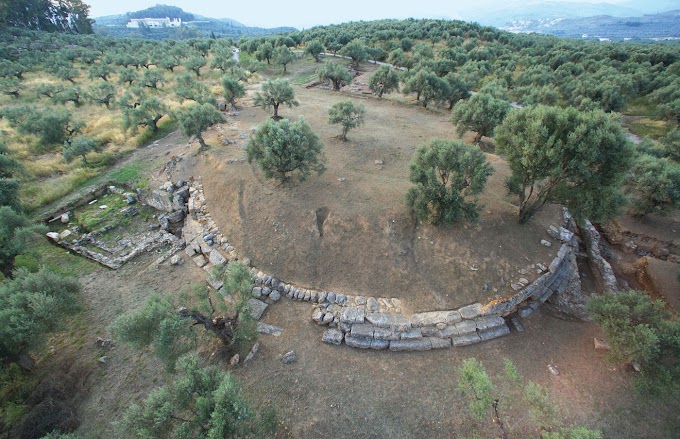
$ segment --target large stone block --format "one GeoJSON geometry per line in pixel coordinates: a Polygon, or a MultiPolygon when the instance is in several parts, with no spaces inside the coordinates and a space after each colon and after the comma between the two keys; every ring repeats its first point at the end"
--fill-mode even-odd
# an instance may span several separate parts
{"type": "Polygon", "coordinates": [[[510,334],[510,330],[508,326],[504,324],[504,325],[491,328],[481,331],[479,331],[479,337],[483,340],[488,340],[510,334]]]}
{"type": "Polygon", "coordinates": [[[390,350],[395,351],[421,351],[428,350],[432,349],[432,346],[428,339],[423,339],[417,340],[396,340],[390,342],[390,350]]]}
{"type": "Polygon", "coordinates": [[[374,340],[370,338],[357,337],[350,335],[345,335],[345,342],[348,346],[358,348],[366,349],[371,348],[371,345],[374,340]]]}
{"type": "Polygon", "coordinates": [[[373,338],[374,334],[374,326],[369,324],[352,324],[351,335],[354,337],[373,338]]]}
{"type": "Polygon", "coordinates": [[[420,328],[413,328],[407,331],[401,332],[400,337],[403,340],[414,340],[421,339],[423,336],[422,332],[420,328]]]}
{"type": "Polygon", "coordinates": [[[336,345],[340,345],[344,338],[343,332],[336,329],[328,329],[323,333],[322,340],[323,342],[336,345]]]}
{"type": "Polygon", "coordinates": [[[466,320],[460,322],[455,325],[456,330],[457,330],[459,335],[463,335],[473,333],[475,333],[477,329],[476,322],[471,320],[466,320]]]}
{"type": "Polygon", "coordinates": [[[482,305],[479,303],[473,303],[475,304],[468,305],[459,309],[459,311],[463,319],[473,319],[481,315],[482,311],[482,305]]]}
{"type": "Polygon", "coordinates": [[[430,342],[432,349],[438,349],[451,347],[451,340],[446,338],[430,337],[426,339],[426,340],[430,342]]]}
{"type": "Polygon", "coordinates": [[[459,331],[455,325],[451,325],[439,331],[438,335],[443,338],[447,338],[448,339],[460,335],[459,331]]]}
{"type": "Polygon", "coordinates": [[[475,332],[473,333],[459,336],[452,339],[453,346],[463,346],[472,344],[480,342],[481,340],[480,336],[475,332]]]}
{"type": "Polygon", "coordinates": [[[217,249],[212,249],[209,254],[209,262],[215,266],[221,266],[225,264],[226,264],[227,260],[217,249]]]}
{"type": "Polygon", "coordinates": [[[450,324],[458,322],[463,318],[458,310],[452,310],[450,311],[437,311],[417,313],[412,316],[411,322],[413,327],[433,326],[440,323],[446,324],[450,324]]]}
{"type": "Polygon", "coordinates": [[[493,328],[505,325],[505,321],[502,317],[498,316],[487,316],[475,320],[476,328],[481,331],[491,328],[493,328]]]}
{"type": "Polygon", "coordinates": [[[366,316],[366,320],[378,327],[389,328],[399,331],[408,330],[411,326],[411,322],[401,314],[391,313],[382,313],[378,312],[376,313],[368,313],[366,316]]]}
{"type": "Polygon", "coordinates": [[[400,338],[400,334],[388,328],[383,328],[375,327],[373,330],[373,338],[377,340],[397,340],[400,338]]]}
{"type": "Polygon", "coordinates": [[[390,341],[386,340],[382,340],[374,339],[371,342],[371,349],[382,350],[386,349],[390,346],[390,341]]]}
{"type": "Polygon", "coordinates": [[[257,299],[251,298],[248,302],[246,306],[249,311],[250,311],[252,315],[255,320],[259,320],[262,316],[268,306],[267,304],[257,299]]]}
{"type": "Polygon", "coordinates": [[[359,324],[364,323],[365,317],[365,311],[363,307],[345,307],[340,316],[340,322],[347,323],[355,324],[359,324]]]}

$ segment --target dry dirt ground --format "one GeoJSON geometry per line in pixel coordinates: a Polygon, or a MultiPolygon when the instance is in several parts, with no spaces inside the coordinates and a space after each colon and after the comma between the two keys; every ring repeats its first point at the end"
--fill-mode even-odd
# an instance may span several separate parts
{"type": "MultiPolygon", "coordinates": [[[[404,195],[408,187],[408,164],[416,147],[433,137],[456,138],[446,114],[388,100],[360,99],[367,107],[366,126],[350,132],[348,143],[335,138],[340,130],[325,123],[329,105],[347,96],[323,90],[295,87],[301,107],[281,112],[286,117],[304,115],[325,145],[328,171],[301,184],[281,186],[263,180],[260,171],[243,161],[245,136],[268,115],[245,100],[241,113],[229,117],[227,123],[205,135],[211,149],[197,155],[197,146],[188,147],[185,139],[175,134],[134,159],[164,161],[180,154],[184,157],[173,172],[175,178],[202,178],[210,211],[224,234],[256,266],[288,282],[342,292],[401,298],[411,310],[443,309],[507,293],[510,282],[520,276],[517,271],[550,260],[556,249],[541,246],[547,226],[558,222],[558,207],[547,208],[533,223],[520,227],[515,221],[512,200],[505,195],[502,182],[509,171],[499,156],[488,156],[496,171],[481,202],[486,205],[479,225],[435,228],[415,224],[404,208],[404,195]],[[226,138],[236,143],[221,145],[226,138]]],[[[620,370],[605,362],[603,354],[593,349],[593,336],[602,336],[594,324],[561,319],[546,307],[524,321],[526,331],[474,346],[421,353],[370,352],[320,343],[321,329],[310,320],[310,305],[283,300],[266,311],[262,321],[285,328],[281,337],[262,336],[260,349],[253,363],[232,369],[243,381],[256,403],[273,401],[281,419],[281,437],[306,438],[422,438],[495,437],[499,432],[490,420],[473,421],[455,384],[454,368],[469,356],[481,360],[493,378],[502,372],[502,359],[509,358],[516,364],[522,376],[547,386],[568,421],[604,429],[610,438],[671,438],[680,436],[680,417],[673,406],[634,399],[630,370],[620,370]],[[291,349],[298,354],[298,362],[284,366],[279,357],[291,349]],[[554,364],[561,373],[554,377],[546,367],[554,364]]],[[[116,272],[98,268],[83,278],[88,324],[85,336],[88,340],[100,335],[117,313],[138,307],[151,290],[175,295],[181,286],[202,280],[204,273],[189,261],[178,268],[155,264],[156,255],[144,255],[116,272]]],[[[100,365],[81,408],[84,437],[116,437],[115,422],[128,405],[168,379],[150,351],[140,353],[114,342],[107,365],[100,365]]],[[[521,402],[507,398],[500,405],[513,437],[536,437],[536,430],[521,402]]],[[[214,355],[206,352],[206,361],[226,365],[226,359],[211,345],[214,355]]],[[[101,354],[97,347],[87,345],[81,349],[95,361],[101,354]]],[[[162,180],[157,169],[152,177],[162,180]]]]}

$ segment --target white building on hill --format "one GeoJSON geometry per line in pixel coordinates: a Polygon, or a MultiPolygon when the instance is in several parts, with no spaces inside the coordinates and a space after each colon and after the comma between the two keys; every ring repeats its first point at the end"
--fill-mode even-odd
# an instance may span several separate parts
{"type": "Polygon", "coordinates": [[[180,27],[181,27],[182,23],[181,18],[175,18],[171,21],[168,17],[164,18],[152,18],[132,19],[125,25],[129,28],[138,28],[142,27],[153,28],[180,27]]]}

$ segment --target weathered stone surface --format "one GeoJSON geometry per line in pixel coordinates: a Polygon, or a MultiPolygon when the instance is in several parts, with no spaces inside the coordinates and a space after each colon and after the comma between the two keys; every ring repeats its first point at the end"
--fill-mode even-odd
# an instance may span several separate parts
{"type": "Polygon", "coordinates": [[[318,323],[322,323],[324,315],[324,313],[321,309],[317,308],[312,313],[312,320],[318,323]]]}
{"type": "Polygon", "coordinates": [[[223,285],[223,281],[216,276],[214,276],[211,271],[206,277],[206,279],[210,286],[214,288],[215,290],[219,290],[223,285]]]}
{"type": "Polygon", "coordinates": [[[368,297],[366,305],[366,309],[370,312],[374,312],[378,311],[379,307],[379,305],[377,301],[374,297],[368,297]]]}
{"type": "Polygon", "coordinates": [[[269,296],[272,291],[271,288],[264,286],[266,287],[262,287],[262,294],[265,296],[269,296]]]}
{"type": "Polygon", "coordinates": [[[451,340],[447,338],[430,337],[426,339],[426,340],[430,342],[432,349],[439,349],[451,347],[451,340]]]}
{"type": "Polygon", "coordinates": [[[277,290],[270,292],[269,297],[270,299],[275,302],[279,300],[281,297],[281,293],[277,290]]]}
{"type": "Polygon", "coordinates": [[[510,334],[510,330],[508,326],[504,324],[503,326],[494,327],[484,330],[479,331],[479,337],[483,340],[488,340],[502,336],[510,334]]]}
{"type": "Polygon", "coordinates": [[[417,313],[412,316],[411,321],[413,327],[434,326],[438,324],[451,324],[459,322],[462,318],[461,313],[457,310],[452,310],[450,311],[438,311],[417,313]]]}
{"type": "Polygon", "coordinates": [[[288,352],[282,356],[282,362],[287,365],[293,363],[297,361],[297,355],[294,351],[290,351],[288,352]]]}
{"type": "Polygon", "coordinates": [[[260,287],[254,287],[251,293],[254,298],[258,299],[262,297],[262,288],[260,287]]]}
{"type": "Polygon", "coordinates": [[[496,316],[485,316],[487,317],[482,317],[475,320],[476,329],[480,331],[505,325],[505,321],[502,317],[496,316]]]}
{"type": "Polygon", "coordinates": [[[481,341],[481,339],[478,334],[475,332],[473,333],[459,336],[452,339],[453,346],[463,346],[472,344],[477,343],[481,341]]]}
{"type": "Polygon", "coordinates": [[[475,333],[477,329],[476,322],[474,321],[469,320],[465,320],[460,322],[455,325],[455,327],[459,334],[462,335],[473,333],[475,333]]]}
{"type": "Polygon", "coordinates": [[[192,257],[192,259],[196,264],[197,266],[202,268],[203,267],[208,263],[207,259],[201,254],[195,255],[197,256],[192,257]]]}
{"type": "Polygon", "coordinates": [[[327,301],[327,292],[323,291],[319,294],[318,303],[321,303],[327,301]]]}
{"type": "Polygon", "coordinates": [[[595,349],[600,350],[607,350],[607,351],[611,349],[609,343],[604,340],[598,338],[594,338],[594,345],[595,349]]]}
{"type": "Polygon", "coordinates": [[[209,262],[215,266],[221,266],[225,264],[226,264],[227,260],[217,249],[214,249],[210,252],[209,257],[209,262]]]}
{"type": "Polygon", "coordinates": [[[266,309],[267,309],[268,305],[260,300],[252,298],[248,301],[247,305],[247,309],[249,309],[252,315],[255,320],[259,320],[262,316],[266,309]]]}
{"type": "Polygon", "coordinates": [[[428,350],[432,349],[432,345],[428,339],[422,339],[418,340],[396,340],[390,342],[390,350],[395,351],[421,351],[428,350]]]}
{"type": "Polygon", "coordinates": [[[196,254],[196,250],[189,244],[185,247],[185,251],[187,255],[191,257],[195,255],[196,254]]]}
{"type": "Polygon", "coordinates": [[[323,320],[323,324],[329,324],[334,321],[334,315],[331,313],[326,313],[324,316],[323,320]]]}
{"type": "Polygon", "coordinates": [[[348,346],[358,348],[367,349],[371,347],[373,340],[369,338],[357,337],[350,335],[345,335],[345,342],[348,346]]]}
{"type": "Polygon", "coordinates": [[[264,334],[275,336],[277,337],[281,335],[283,331],[283,328],[261,322],[258,322],[257,327],[258,332],[264,334]]]}
{"type": "Polygon", "coordinates": [[[49,238],[54,241],[59,241],[59,233],[55,232],[49,232],[45,235],[49,238]]]}
{"type": "Polygon", "coordinates": [[[323,333],[322,340],[323,342],[336,345],[340,345],[344,339],[344,335],[342,331],[335,329],[328,329],[323,333]]]}
{"type": "Polygon", "coordinates": [[[335,303],[336,295],[334,292],[329,292],[327,295],[327,296],[326,300],[331,303],[335,303]]]}
{"type": "Polygon", "coordinates": [[[460,308],[459,311],[463,319],[472,319],[477,317],[481,315],[482,311],[482,305],[479,303],[476,303],[460,308]]]}
{"type": "Polygon", "coordinates": [[[355,337],[373,338],[374,333],[374,329],[373,325],[367,324],[352,324],[351,335],[355,337]]]}
{"type": "Polygon", "coordinates": [[[520,308],[518,313],[520,317],[525,318],[529,317],[532,314],[533,310],[532,308],[527,306],[528,307],[524,307],[520,308]]]}
{"type": "Polygon", "coordinates": [[[379,350],[383,350],[388,348],[390,344],[390,341],[386,340],[373,339],[371,342],[371,349],[379,350]]]}
{"type": "Polygon", "coordinates": [[[408,330],[411,326],[410,322],[407,318],[400,314],[385,313],[378,312],[374,313],[368,313],[365,318],[371,323],[376,326],[385,328],[389,327],[394,329],[400,331],[408,330]]]}
{"type": "Polygon", "coordinates": [[[337,294],[336,299],[336,303],[341,304],[341,305],[345,304],[346,300],[346,295],[342,294],[337,294]]]}
{"type": "Polygon", "coordinates": [[[59,240],[65,240],[71,236],[72,234],[71,230],[67,230],[69,229],[65,230],[59,234],[59,240]]]}
{"type": "Polygon", "coordinates": [[[373,338],[379,340],[397,340],[400,338],[399,333],[395,333],[395,332],[389,329],[385,328],[381,328],[375,327],[373,331],[373,338]]]}
{"type": "Polygon", "coordinates": [[[182,264],[183,262],[183,260],[179,255],[175,254],[177,255],[173,255],[170,260],[171,265],[176,266],[178,266],[182,264]]]}
{"type": "Polygon", "coordinates": [[[602,255],[600,247],[600,234],[590,221],[586,220],[581,228],[580,227],[588,253],[589,259],[589,264],[595,276],[598,287],[604,291],[619,291],[620,287],[610,264],[602,255]]]}
{"type": "Polygon", "coordinates": [[[552,245],[552,243],[550,241],[543,239],[539,242],[546,247],[551,247],[552,245]]]}
{"type": "Polygon", "coordinates": [[[443,338],[451,338],[460,335],[460,333],[458,329],[457,329],[455,325],[451,325],[453,326],[448,326],[444,329],[440,331],[438,335],[443,338]]]}
{"type": "Polygon", "coordinates": [[[365,311],[363,307],[345,307],[340,316],[340,322],[347,323],[364,323],[365,317],[365,311]]]}
{"type": "Polygon", "coordinates": [[[355,303],[358,305],[364,305],[368,302],[367,301],[366,297],[362,296],[357,296],[355,299],[355,303]]]}
{"type": "Polygon", "coordinates": [[[420,339],[424,336],[423,335],[420,328],[413,328],[409,330],[404,332],[399,333],[401,334],[401,339],[404,340],[413,340],[420,339]]]}

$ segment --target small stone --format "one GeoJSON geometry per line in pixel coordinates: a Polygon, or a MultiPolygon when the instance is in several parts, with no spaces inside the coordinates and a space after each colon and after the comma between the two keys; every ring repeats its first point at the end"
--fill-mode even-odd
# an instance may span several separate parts
{"type": "Polygon", "coordinates": [[[275,302],[281,299],[281,293],[277,290],[270,292],[269,297],[270,299],[275,302]]]}
{"type": "Polygon", "coordinates": [[[72,233],[69,229],[65,230],[59,234],[59,240],[63,241],[64,240],[65,240],[72,235],[72,233]]]}
{"type": "Polygon", "coordinates": [[[252,360],[259,349],[259,342],[257,343],[255,343],[246,357],[243,363],[245,364],[252,360]]]}
{"type": "Polygon", "coordinates": [[[447,324],[445,323],[438,323],[435,325],[436,329],[441,330],[445,329],[447,326],[447,324]]]}
{"type": "Polygon", "coordinates": [[[522,289],[522,285],[514,283],[511,283],[511,287],[514,291],[518,291],[522,289]]]}
{"type": "Polygon", "coordinates": [[[272,291],[271,288],[265,286],[265,287],[262,288],[262,295],[267,296],[269,296],[272,291]]]}
{"type": "Polygon", "coordinates": [[[286,295],[290,292],[291,288],[291,285],[286,284],[284,287],[284,289],[283,293],[285,293],[286,295]]]}
{"type": "Polygon", "coordinates": [[[297,356],[295,352],[296,351],[290,351],[283,355],[282,360],[283,364],[289,365],[297,361],[297,356]]]}
{"type": "Polygon", "coordinates": [[[264,334],[271,335],[277,337],[281,335],[283,331],[283,329],[279,327],[261,322],[258,322],[257,327],[258,332],[264,334]]]}
{"type": "Polygon", "coordinates": [[[171,257],[170,261],[173,266],[178,266],[182,264],[183,263],[183,259],[178,255],[175,255],[171,257]]]}
{"type": "Polygon", "coordinates": [[[547,231],[550,236],[554,239],[559,239],[560,237],[560,232],[556,227],[551,225],[547,231]]]}
{"type": "Polygon", "coordinates": [[[558,376],[560,375],[560,373],[556,366],[552,365],[548,365],[547,367],[548,369],[553,375],[558,376]]]}
{"type": "Polygon", "coordinates": [[[635,371],[639,373],[641,370],[642,369],[640,363],[636,362],[632,362],[631,365],[634,370],[635,371]]]}
{"type": "Polygon", "coordinates": [[[384,160],[374,160],[374,164],[377,165],[384,165],[384,160]]]}
{"type": "Polygon", "coordinates": [[[69,223],[70,219],[70,212],[68,212],[61,215],[60,220],[63,224],[65,224],[69,223]]]}
{"type": "Polygon", "coordinates": [[[341,305],[345,303],[346,299],[346,296],[343,294],[338,294],[336,297],[336,303],[341,304],[341,305]]]}
{"type": "Polygon", "coordinates": [[[253,298],[248,301],[247,306],[255,320],[259,320],[262,316],[268,306],[267,304],[259,300],[253,298]]]}
{"type": "Polygon", "coordinates": [[[326,313],[323,318],[323,324],[329,324],[334,321],[334,315],[331,313],[326,313]]]}
{"type": "Polygon", "coordinates": [[[477,317],[481,315],[482,309],[482,305],[479,303],[475,303],[470,305],[463,307],[459,309],[460,314],[463,319],[472,319],[477,317]]]}
{"type": "Polygon", "coordinates": [[[260,299],[262,296],[262,288],[260,287],[253,287],[252,292],[252,296],[257,299],[260,299]]]}
{"type": "Polygon", "coordinates": [[[196,264],[197,266],[201,268],[205,266],[208,262],[206,258],[201,254],[195,255],[197,256],[192,257],[192,259],[196,264]]]}
{"type": "Polygon", "coordinates": [[[355,299],[355,303],[358,305],[365,305],[367,301],[367,299],[363,296],[357,296],[355,299]]]}
{"type": "Polygon", "coordinates": [[[235,354],[229,361],[230,365],[233,366],[237,365],[239,363],[240,359],[240,358],[239,354],[235,354]]]}
{"type": "Polygon", "coordinates": [[[546,247],[551,247],[552,245],[552,243],[551,242],[544,239],[543,239],[539,242],[546,247]]]}
{"type": "Polygon", "coordinates": [[[336,294],[333,292],[329,292],[327,296],[327,301],[331,303],[335,303],[336,299],[336,294]]]}
{"type": "Polygon", "coordinates": [[[518,313],[520,317],[525,318],[529,317],[532,314],[533,310],[531,307],[523,307],[521,308],[520,308],[518,313]]]}
{"type": "Polygon", "coordinates": [[[322,323],[325,315],[321,309],[317,308],[312,313],[312,320],[320,324],[322,323]]]}
{"type": "Polygon", "coordinates": [[[322,291],[319,296],[318,301],[320,303],[322,303],[326,301],[327,299],[327,292],[323,291],[322,291]]]}
{"type": "Polygon", "coordinates": [[[530,283],[528,279],[524,278],[520,278],[518,281],[521,285],[526,286],[530,283]]]}
{"type": "Polygon", "coordinates": [[[374,297],[369,297],[367,300],[366,307],[369,312],[374,312],[378,311],[379,307],[379,305],[377,301],[374,297]]]}
{"type": "Polygon", "coordinates": [[[100,357],[98,361],[103,364],[106,364],[108,360],[108,357],[107,356],[104,356],[100,357]]]}

